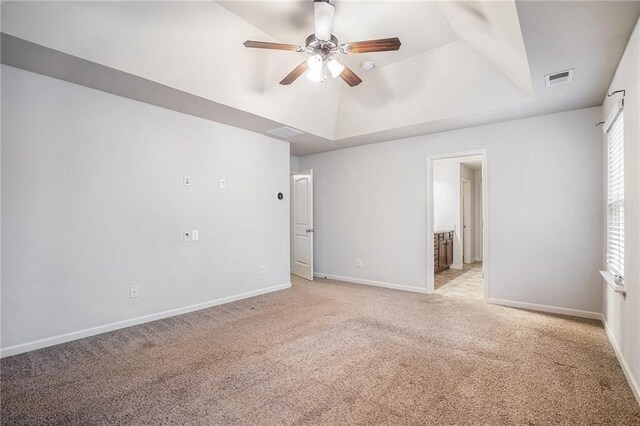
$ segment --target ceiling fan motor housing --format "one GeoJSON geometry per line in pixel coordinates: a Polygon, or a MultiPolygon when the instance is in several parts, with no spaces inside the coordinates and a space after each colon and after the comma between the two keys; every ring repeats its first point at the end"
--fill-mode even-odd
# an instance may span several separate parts
{"type": "Polygon", "coordinates": [[[335,8],[328,0],[314,0],[314,7],[315,29],[315,37],[319,40],[325,42],[330,40],[332,36],[332,30],[335,8]]]}
{"type": "Polygon", "coordinates": [[[329,41],[321,41],[316,38],[315,34],[310,34],[312,35],[308,36],[305,42],[307,53],[310,55],[321,55],[325,60],[337,52],[339,43],[337,38],[332,35],[329,41]]]}

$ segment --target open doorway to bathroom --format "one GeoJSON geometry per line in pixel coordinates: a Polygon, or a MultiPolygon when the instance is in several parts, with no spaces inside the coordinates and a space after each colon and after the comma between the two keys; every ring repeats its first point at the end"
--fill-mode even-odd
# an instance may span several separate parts
{"type": "Polygon", "coordinates": [[[428,259],[433,259],[428,265],[428,292],[443,295],[483,300],[488,297],[486,226],[486,151],[471,152],[428,157],[429,216],[428,221],[428,259]]]}

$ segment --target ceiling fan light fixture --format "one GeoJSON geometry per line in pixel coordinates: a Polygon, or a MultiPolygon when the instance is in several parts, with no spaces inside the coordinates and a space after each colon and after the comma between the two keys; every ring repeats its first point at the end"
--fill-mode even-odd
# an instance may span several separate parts
{"type": "Polygon", "coordinates": [[[321,55],[312,55],[314,56],[310,56],[307,62],[309,69],[314,69],[321,68],[322,66],[323,60],[321,55]]]}
{"type": "Polygon", "coordinates": [[[327,67],[333,78],[337,77],[342,73],[344,69],[344,65],[343,65],[339,62],[338,61],[333,59],[329,59],[327,62],[327,67]]]}
{"type": "Polygon", "coordinates": [[[314,82],[319,83],[323,82],[326,78],[326,65],[323,63],[321,63],[321,66],[315,68],[311,68],[307,71],[306,75],[307,79],[314,82]]]}

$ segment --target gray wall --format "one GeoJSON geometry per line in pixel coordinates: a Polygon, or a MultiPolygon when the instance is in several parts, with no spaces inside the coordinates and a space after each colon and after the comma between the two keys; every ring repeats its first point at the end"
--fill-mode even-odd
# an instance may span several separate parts
{"type": "Polygon", "coordinates": [[[426,289],[427,275],[427,244],[431,244],[431,237],[426,235],[427,217],[426,159],[429,154],[437,154],[487,148],[490,298],[601,312],[602,285],[598,272],[602,256],[602,175],[601,131],[593,125],[601,118],[601,109],[597,107],[400,140],[301,157],[300,168],[314,170],[315,266],[318,273],[411,286],[426,289]],[[356,258],[362,259],[362,268],[356,268],[356,258]]]}
{"type": "Polygon", "coordinates": [[[186,306],[259,293],[289,282],[289,144],[250,132],[182,114],[17,69],[2,66],[2,349],[13,347],[48,338],[35,346],[56,343],[65,332],[77,337],[103,330],[105,326],[186,306]],[[199,228],[200,241],[182,242],[182,232],[199,228]],[[129,285],[140,285],[140,298],[129,299],[129,285]],[[191,187],[182,186],[182,175],[192,176],[191,187]],[[276,200],[278,191],[286,193],[283,201],[276,200]],[[226,189],[220,189],[220,179],[226,179],[226,189]],[[266,266],[266,274],[260,274],[260,266],[266,266]]]}

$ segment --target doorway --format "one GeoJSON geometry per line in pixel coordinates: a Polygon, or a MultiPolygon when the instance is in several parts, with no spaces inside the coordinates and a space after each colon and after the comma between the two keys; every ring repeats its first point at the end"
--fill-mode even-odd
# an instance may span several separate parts
{"type": "Polygon", "coordinates": [[[486,300],[489,296],[488,258],[487,183],[487,169],[486,150],[480,150],[429,156],[427,160],[428,211],[427,224],[427,259],[432,260],[427,262],[427,292],[448,296],[455,296],[486,300]]]}
{"type": "Polygon", "coordinates": [[[291,228],[290,232],[291,238],[291,272],[295,275],[311,281],[313,280],[313,242],[314,238],[313,203],[313,170],[293,173],[291,177],[291,228]]]}

